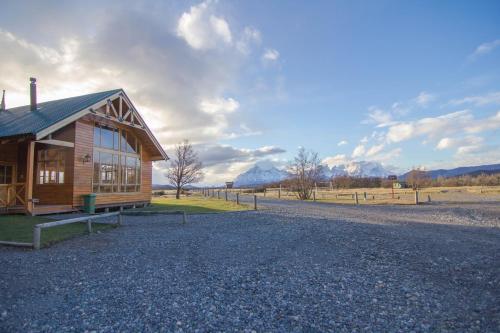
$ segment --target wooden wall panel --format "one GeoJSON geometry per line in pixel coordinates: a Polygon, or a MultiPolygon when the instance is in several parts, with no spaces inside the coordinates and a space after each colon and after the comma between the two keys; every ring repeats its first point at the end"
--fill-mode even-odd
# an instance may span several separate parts
{"type": "Polygon", "coordinates": [[[9,144],[0,144],[0,162],[17,163],[18,153],[18,144],[16,143],[11,143],[9,144]]]}
{"type": "Polygon", "coordinates": [[[83,200],[82,195],[88,194],[92,192],[92,178],[93,176],[92,161],[88,162],[83,162],[83,158],[86,154],[92,157],[93,151],[93,123],[88,121],[79,120],[74,123],[75,129],[75,136],[74,143],[75,141],[74,154],[74,171],[73,196],[73,206],[78,207],[83,205],[83,200]]]}
{"type": "MultiPolygon", "coordinates": [[[[82,195],[92,193],[93,162],[82,163],[82,157],[87,154],[93,157],[93,122],[86,120],[80,120],[75,123],[75,157],[74,164],[75,176],[73,194],[73,206],[80,207],[83,205],[83,200],[82,195]]],[[[141,175],[142,179],[141,192],[133,193],[98,193],[96,197],[96,205],[101,206],[107,206],[118,205],[127,203],[142,202],[150,202],[152,194],[152,164],[148,152],[144,150],[141,162],[141,175]]]]}
{"type": "MultiPolygon", "coordinates": [[[[33,198],[39,199],[39,204],[44,205],[72,205],[74,174],[74,153],[72,148],[64,148],[65,156],[65,175],[64,184],[38,184],[38,172],[37,168],[38,156],[38,151],[42,149],[53,148],[62,148],[62,147],[37,143],[35,147],[35,157],[33,185],[33,198]]],[[[71,124],[59,130],[52,135],[53,139],[74,142],[75,136],[75,124],[71,124]]]]}

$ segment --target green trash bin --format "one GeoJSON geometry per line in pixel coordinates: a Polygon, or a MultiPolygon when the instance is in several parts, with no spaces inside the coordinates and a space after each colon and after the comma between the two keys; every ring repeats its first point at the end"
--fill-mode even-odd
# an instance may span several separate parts
{"type": "Polygon", "coordinates": [[[92,193],[91,194],[83,195],[84,203],[84,212],[90,214],[95,214],[95,210],[96,194],[92,193]]]}

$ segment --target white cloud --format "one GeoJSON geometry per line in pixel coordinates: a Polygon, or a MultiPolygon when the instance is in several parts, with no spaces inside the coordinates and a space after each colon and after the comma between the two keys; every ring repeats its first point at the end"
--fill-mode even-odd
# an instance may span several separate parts
{"type": "Polygon", "coordinates": [[[500,112],[499,110],[496,114],[490,117],[478,120],[475,121],[470,123],[465,129],[467,132],[472,133],[480,133],[492,130],[495,130],[500,128],[500,112]]]}
{"type": "Polygon", "coordinates": [[[352,158],[355,158],[363,156],[365,153],[365,146],[361,144],[357,146],[356,146],[352,154],[352,158]]]}
{"type": "Polygon", "coordinates": [[[342,146],[348,144],[348,141],[344,140],[340,140],[342,141],[338,142],[337,146],[342,146]]]}
{"type": "Polygon", "coordinates": [[[384,149],[385,145],[383,144],[379,144],[381,145],[375,145],[368,149],[365,155],[367,157],[372,157],[377,154],[381,152],[384,149]]]}
{"type": "Polygon", "coordinates": [[[475,50],[470,56],[471,59],[474,59],[480,56],[487,54],[491,52],[496,48],[500,46],[500,38],[496,40],[491,42],[484,43],[478,46],[475,50]]]}
{"type": "Polygon", "coordinates": [[[477,106],[482,106],[490,104],[496,104],[496,105],[500,104],[500,91],[489,93],[485,95],[470,96],[459,99],[455,99],[450,101],[449,104],[453,105],[457,105],[470,104],[477,106]]]}
{"type": "Polygon", "coordinates": [[[426,136],[432,139],[442,137],[448,134],[452,134],[464,129],[472,122],[474,118],[468,110],[464,110],[435,117],[424,118],[416,121],[402,122],[390,126],[386,136],[386,139],[388,143],[400,142],[421,136],[426,136]]]}
{"type": "Polygon", "coordinates": [[[263,60],[271,61],[275,61],[279,59],[280,54],[277,50],[273,49],[267,49],[262,56],[263,60]]]}
{"type": "Polygon", "coordinates": [[[217,98],[209,100],[205,100],[200,103],[200,109],[204,112],[211,114],[222,113],[231,113],[237,110],[240,106],[239,102],[231,98],[226,99],[222,98],[217,98]]]}
{"type": "Polygon", "coordinates": [[[468,137],[460,138],[454,138],[446,137],[441,139],[436,146],[436,149],[439,150],[449,149],[458,147],[467,146],[478,146],[485,140],[481,137],[471,136],[466,136],[468,137]]]}
{"type": "Polygon", "coordinates": [[[177,29],[177,35],[183,38],[193,49],[212,49],[222,44],[231,44],[232,40],[232,36],[230,28],[226,20],[213,14],[212,6],[214,2],[208,0],[190,8],[189,12],[184,12],[178,20],[177,29]]]}
{"type": "Polygon", "coordinates": [[[437,98],[433,95],[424,91],[420,93],[414,100],[415,103],[422,107],[427,107],[429,103],[430,103],[436,99],[437,98]]]}
{"type": "Polygon", "coordinates": [[[238,40],[236,44],[236,48],[243,54],[248,54],[250,53],[252,44],[256,44],[257,45],[261,43],[261,35],[260,31],[252,27],[245,27],[245,28],[240,39],[238,40]]]}
{"type": "Polygon", "coordinates": [[[369,118],[362,122],[365,123],[373,123],[377,125],[377,127],[385,127],[389,125],[393,122],[393,119],[391,113],[374,106],[370,106],[368,110],[369,110],[368,117],[369,118]]]}
{"type": "Polygon", "coordinates": [[[369,140],[367,136],[363,137],[360,141],[360,143],[364,144],[368,143],[369,140]]]}
{"type": "Polygon", "coordinates": [[[350,161],[345,154],[340,154],[333,156],[324,158],[322,161],[323,164],[327,164],[330,168],[334,166],[336,166],[348,163],[350,161]]]}

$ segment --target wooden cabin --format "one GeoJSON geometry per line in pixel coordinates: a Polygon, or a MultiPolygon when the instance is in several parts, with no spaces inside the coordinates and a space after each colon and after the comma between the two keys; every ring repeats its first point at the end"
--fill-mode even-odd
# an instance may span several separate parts
{"type": "Polygon", "coordinates": [[[84,194],[96,193],[96,208],[117,207],[146,204],[150,202],[152,194],[152,162],[169,159],[166,154],[130,100],[122,89],[108,91],[36,104],[36,82],[33,78],[30,86],[31,94],[31,101],[30,105],[6,109],[4,99],[0,108],[0,213],[22,212],[32,215],[74,211],[82,209],[84,194]]]}

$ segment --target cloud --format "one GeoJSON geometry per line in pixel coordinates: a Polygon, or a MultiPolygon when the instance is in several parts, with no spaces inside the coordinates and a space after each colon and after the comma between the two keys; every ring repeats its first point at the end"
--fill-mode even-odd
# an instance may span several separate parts
{"type": "Polygon", "coordinates": [[[375,106],[370,106],[368,110],[369,110],[368,117],[369,118],[362,122],[366,124],[372,123],[373,125],[373,123],[377,125],[377,127],[384,127],[389,125],[394,121],[390,112],[387,112],[375,106]]]}
{"type": "Polygon", "coordinates": [[[491,52],[496,48],[500,46],[500,38],[496,40],[491,42],[484,43],[478,46],[473,53],[469,56],[472,60],[484,55],[485,55],[491,52]]]}
{"type": "Polygon", "coordinates": [[[280,54],[277,50],[273,49],[267,49],[262,56],[262,59],[268,61],[275,61],[279,59],[280,54]]]}
{"type": "Polygon", "coordinates": [[[226,20],[213,14],[213,5],[215,2],[208,0],[190,8],[189,12],[184,12],[178,20],[177,29],[177,35],[185,40],[192,48],[201,50],[206,49],[212,49],[222,44],[229,45],[232,41],[232,36],[230,28],[226,20]]]}
{"type": "Polygon", "coordinates": [[[344,140],[340,140],[342,141],[338,142],[337,146],[342,146],[348,144],[348,141],[344,140]]]}
{"type": "Polygon", "coordinates": [[[237,101],[232,98],[225,99],[223,98],[217,98],[209,100],[205,100],[200,103],[200,109],[205,112],[210,114],[223,113],[231,113],[237,110],[240,105],[237,101]]]}
{"type": "Polygon", "coordinates": [[[414,100],[414,102],[418,105],[422,107],[427,107],[429,103],[430,103],[436,99],[437,98],[433,95],[424,91],[422,91],[414,100]]]}
{"type": "Polygon", "coordinates": [[[252,27],[245,27],[241,37],[236,44],[236,48],[243,54],[249,54],[251,50],[251,45],[256,44],[257,45],[261,43],[261,35],[260,31],[252,27]]]}
{"type": "Polygon", "coordinates": [[[322,161],[322,163],[328,165],[331,169],[331,167],[340,165],[345,164],[346,164],[351,160],[344,154],[340,154],[333,156],[324,158],[322,161]]]}
{"type": "Polygon", "coordinates": [[[452,134],[464,129],[472,122],[474,118],[468,109],[435,117],[429,117],[414,121],[404,122],[400,122],[390,126],[386,135],[386,141],[389,143],[395,143],[400,142],[421,136],[426,136],[431,139],[435,139],[448,134],[452,134]]]}
{"type": "Polygon", "coordinates": [[[356,146],[352,154],[352,158],[355,158],[363,156],[365,153],[365,146],[361,144],[357,146],[356,146]]]}
{"type": "Polygon", "coordinates": [[[482,106],[492,104],[499,105],[500,103],[500,91],[496,91],[498,92],[494,92],[483,95],[470,96],[459,99],[454,99],[449,102],[449,104],[454,105],[458,105],[469,104],[477,106],[482,106]]]}
{"type": "Polygon", "coordinates": [[[373,156],[378,154],[379,153],[384,149],[385,145],[386,144],[382,144],[378,145],[375,145],[371,147],[371,148],[367,150],[365,156],[368,157],[373,157],[373,156]]]}
{"type": "MultiPolygon", "coordinates": [[[[222,184],[223,182],[233,180],[237,175],[246,170],[254,164],[260,161],[266,160],[274,156],[285,153],[287,151],[279,147],[271,146],[264,146],[254,149],[236,148],[229,145],[213,144],[197,144],[194,148],[203,164],[205,176],[205,183],[216,184],[222,184]]],[[[168,167],[168,163],[159,163],[155,168],[156,182],[164,182],[163,175],[168,167]]]]}
{"type": "Polygon", "coordinates": [[[449,149],[458,147],[469,146],[478,146],[485,140],[481,137],[471,136],[466,136],[468,137],[460,138],[458,137],[454,138],[446,137],[441,139],[436,146],[436,149],[439,150],[449,149]]]}

